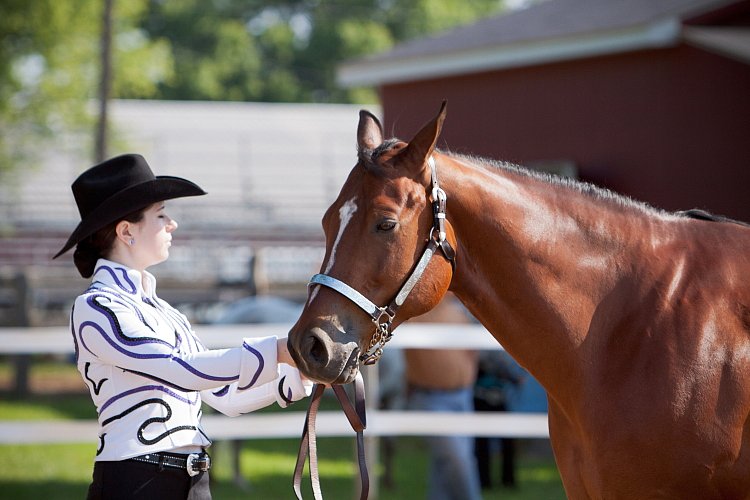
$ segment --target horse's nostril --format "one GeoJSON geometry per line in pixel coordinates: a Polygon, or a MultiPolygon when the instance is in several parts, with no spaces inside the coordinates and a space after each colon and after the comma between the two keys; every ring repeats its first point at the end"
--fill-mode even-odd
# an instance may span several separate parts
{"type": "Polygon", "coordinates": [[[317,336],[313,335],[310,337],[311,341],[310,349],[309,351],[310,357],[316,364],[321,365],[325,365],[327,362],[327,351],[325,345],[317,336]]]}

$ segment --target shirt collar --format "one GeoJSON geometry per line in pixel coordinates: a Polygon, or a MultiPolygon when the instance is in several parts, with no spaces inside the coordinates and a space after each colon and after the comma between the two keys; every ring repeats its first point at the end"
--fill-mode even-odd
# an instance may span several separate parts
{"type": "Polygon", "coordinates": [[[110,260],[100,258],[97,262],[94,273],[92,277],[92,282],[98,282],[119,290],[127,294],[138,297],[144,297],[151,298],[155,296],[156,282],[156,278],[148,271],[141,272],[110,260]],[[145,287],[143,282],[144,278],[146,280],[145,287]]]}

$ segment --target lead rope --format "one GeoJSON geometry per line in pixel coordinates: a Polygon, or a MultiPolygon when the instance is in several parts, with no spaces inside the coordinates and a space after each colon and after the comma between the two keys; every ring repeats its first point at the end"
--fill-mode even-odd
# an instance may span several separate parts
{"type": "MultiPolygon", "coordinates": [[[[323,498],[319,480],[315,426],[316,419],[321,400],[326,387],[324,384],[315,384],[312,392],[310,404],[306,417],[293,478],[293,487],[298,500],[302,499],[301,489],[302,475],[305,463],[309,457],[309,469],[311,484],[315,500],[322,500],[323,498]]],[[[351,402],[343,385],[332,385],[334,392],[350,424],[356,433],[358,462],[359,467],[361,488],[360,500],[367,500],[369,492],[369,478],[365,456],[363,432],[366,426],[365,397],[364,385],[361,373],[358,373],[353,382],[354,406],[351,402]]]]}

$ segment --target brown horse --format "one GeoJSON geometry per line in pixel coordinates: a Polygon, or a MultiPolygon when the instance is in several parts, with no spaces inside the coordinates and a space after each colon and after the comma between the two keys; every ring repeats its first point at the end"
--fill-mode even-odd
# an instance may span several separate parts
{"type": "Polygon", "coordinates": [[[535,173],[519,167],[438,151],[435,147],[445,115],[445,107],[408,142],[383,138],[382,128],[374,115],[361,111],[358,132],[359,160],[323,220],[327,249],[321,273],[312,278],[309,299],[290,335],[289,346],[302,372],[324,383],[347,383],[357,374],[359,361],[372,362],[396,325],[434,307],[449,288],[520,364],[544,386],[548,394],[550,441],[569,498],[626,499],[657,498],[693,499],[750,498],[750,230],[738,222],[698,220],[707,214],[667,213],[590,185],[535,173]]]}

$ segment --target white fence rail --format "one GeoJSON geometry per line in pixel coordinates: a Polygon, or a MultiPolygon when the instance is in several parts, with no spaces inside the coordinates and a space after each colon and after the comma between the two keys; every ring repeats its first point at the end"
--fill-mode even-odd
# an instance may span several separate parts
{"type": "MultiPolygon", "coordinates": [[[[468,435],[494,437],[535,438],[549,438],[547,415],[542,413],[491,412],[469,413],[455,413],[378,410],[371,406],[367,411],[367,436],[429,435],[468,435]]],[[[387,349],[422,348],[448,349],[457,348],[482,349],[500,349],[502,348],[481,325],[413,323],[400,326],[393,339],[388,345],[387,349]]],[[[232,418],[219,415],[207,415],[203,417],[204,428],[214,440],[300,437],[305,412],[290,410],[281,413],[265,414],[261,413],[232,418]]],[[[0,443],[81,442],[96,441],[97,423],[93,421],[36,421],[30,422],[0,421],[0,443]]],[[[25,354],[73,354],[73,345],[70,333],[63,327],[28,328],[18,327],[0,328],[0,355],[25,354]]],[[[290,326],[283,324],[257,325],[196,325],[196,329],[205,345],[214,348],[236,346],[241,338],[273,335],[286,336],[290,326]]],[[[342,412],[327,411],[318,413],[317,430],[319,436],[351,436],[353,433],[342,412]]],[[[377,365],[363,368],[369,401],[372,403],[377,392],[377,365]]]]}

